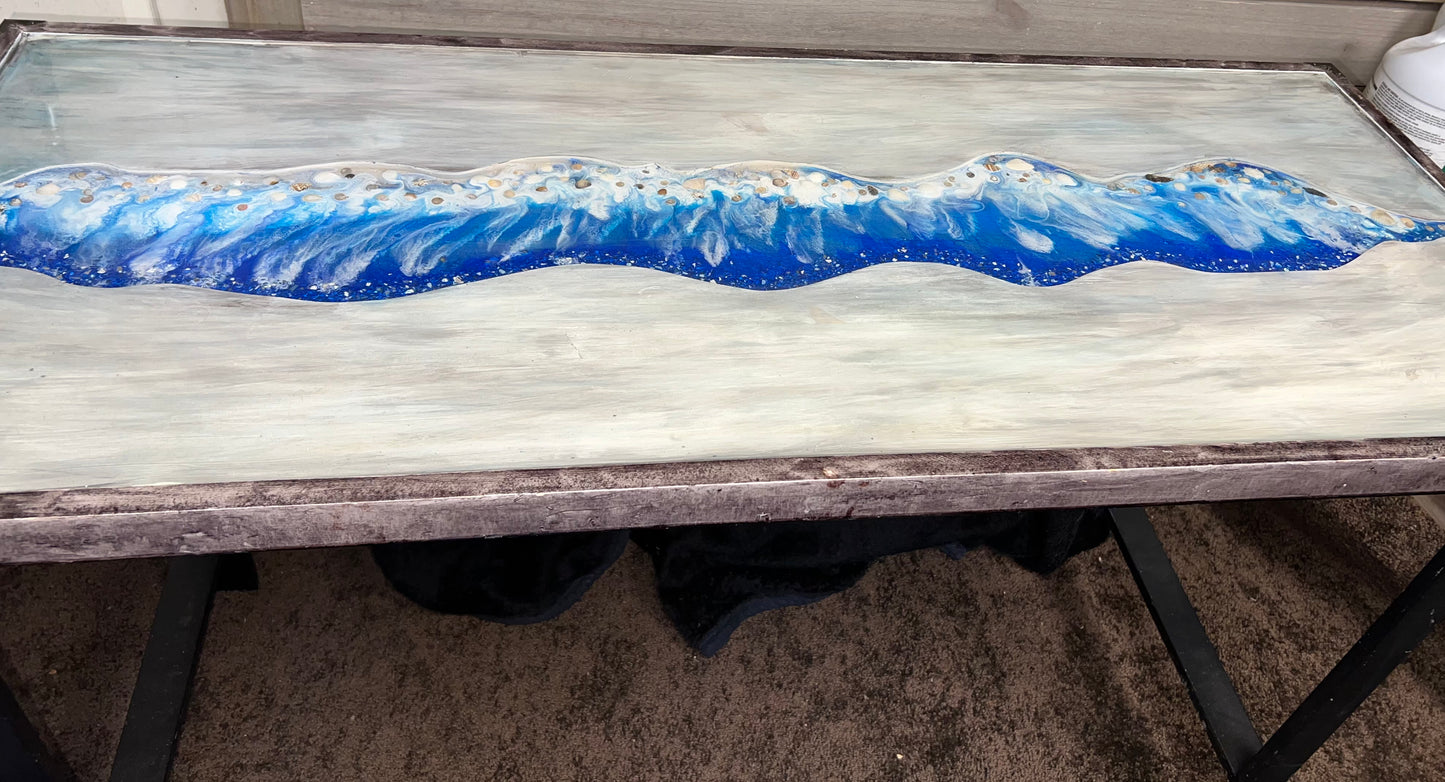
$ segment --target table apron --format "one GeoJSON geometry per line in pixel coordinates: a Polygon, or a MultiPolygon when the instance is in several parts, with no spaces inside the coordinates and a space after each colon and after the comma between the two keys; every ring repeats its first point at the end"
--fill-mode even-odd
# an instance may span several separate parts
{"type": "Polygon", "coordinates": [[[538,491],[297,504],[279,504],[20,516],[0,520],[0,562],[48,562],[356,545],[395,541],[492,537],[512,535],[702,524],[931,515],[948,513],[1268,499],[1445,493],[1445,461],[1430,457],[1142,467],[1114,469],[772,480],[538,491]]]}

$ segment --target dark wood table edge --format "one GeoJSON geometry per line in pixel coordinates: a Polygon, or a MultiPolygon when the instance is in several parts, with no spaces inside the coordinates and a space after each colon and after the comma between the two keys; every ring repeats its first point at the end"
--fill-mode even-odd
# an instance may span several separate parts
{"type": "Polygon", "coordinates": [[[288,30],[117,24],[9,19],[0,24],[0,50],[7,49],[17,40],[27,34],[103,35],[154,38],[179,37],[201,40],[243,41],[262,43],[311,43],[523,49],[625,53],[803,58],[826,58],[955,62],[1168,67],[1258,70],[1338,71],[1333,65],[1313,62],[1030,54],[977,53],[935,50],[845,49],[814,47],[767,47],[718,44],[676,44],[611,41],[571,40],[559,38],[350,31],[288,30]]]}
{"type": "Polygon", "coordinates": [[[1364,441],[1022,451],[748,460],[307,480],[74,489],[0,494],[0,562],[35,562],[199,554],[659,526],[896,516],[1053,508],[1123,506],[1239,500],[1445,493],[1445,437],[1364,441]]]}

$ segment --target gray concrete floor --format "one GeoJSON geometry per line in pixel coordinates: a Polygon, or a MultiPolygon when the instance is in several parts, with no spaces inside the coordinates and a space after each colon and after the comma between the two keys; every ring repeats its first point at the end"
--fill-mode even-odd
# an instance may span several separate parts
{"type": "MultiPolygon", "coordinates": [[[[815,605],[778,611],[748,621],[718,657],[701,659],[678,639],[660,612],[647,559],[632,548],[577,606],[551,623],[511,628],[423,612],[392,592],[361,548],[259,554],[261,592],[218,596],[173,777],[177,780],[798,780],[1223,780],[1202,729],[1112,542],[1043,578],[981,550],[955,562],[932,550],[883,560],[856,588],[815,605]]],[[[1270,732],[1445,539],[1445,532],[1406,499],[1164,507],[1152,510],[1161,534],[1259,728],[1270,732]]],[[[105,779],[164,569],[157,560],[0,568],[0,644],[7,677],[84,781],[105,779]]],[[[1445,765],[1445,634],[1437,634],[1415,653],[1297,776],[1301,781],[1438,780],[1445,765]]]]}

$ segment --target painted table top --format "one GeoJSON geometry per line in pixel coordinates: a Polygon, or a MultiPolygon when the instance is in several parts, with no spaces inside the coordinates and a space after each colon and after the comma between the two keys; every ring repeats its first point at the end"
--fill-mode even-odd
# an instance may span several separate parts
{"type": "Polygon", "coordinates": [[[1445,436],[1445,243],[1432,240],[1445,218],[1445,190],[1323,71],[695,55],[37,33],[18,37],[0,73],[0,493],[74,487],[321,478],[727,459],[1445,436]]]}

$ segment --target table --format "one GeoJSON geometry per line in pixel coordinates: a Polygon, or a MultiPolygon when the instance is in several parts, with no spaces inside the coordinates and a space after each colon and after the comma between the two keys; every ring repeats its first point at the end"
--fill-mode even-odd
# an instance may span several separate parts
{"type": "MultiPolygon", "coordinates": [[[[1153,503],[1445,492],[1445,352],[1436,341],[1445,207],[1445,180],[1329,66],[570,44],[559,42],[138,28],[10,22],[3,29],[0,267],[0,562],[181,555],[163,595],[113,778],[164,778],[213,588],[251,586],[245,551],[641,526],[1091,506],[1113,506],[1118,539],[1232,779],[1286,779],[1429,629],[1445,592],[1442,552],[1278,733],[1260,741],[1138,505],[1153,503]]],[[[6,735],[36,754],[17,715],[6,735]]]]}

